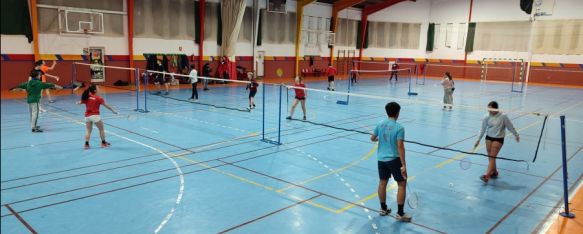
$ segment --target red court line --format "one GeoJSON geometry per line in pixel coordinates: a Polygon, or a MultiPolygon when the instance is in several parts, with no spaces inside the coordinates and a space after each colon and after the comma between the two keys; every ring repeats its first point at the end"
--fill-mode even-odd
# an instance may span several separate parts
{"type": "MultiPolygon", "coordinates": [[[[525,202],[531,196],[550,179],[562,168],[561,164],[554,172],[547,177],[534,189],[521,200],[509,211],[486,232],[487,233],[491,233],[504,221],[525,202]]],[[[567,162],[568,162],[583,149],[583,147],[581,147],[576,151],[568,158],[567,162]]]]}
{"type": "Polygon", "coordinates": [[[20,215],[7,204],[3,205],[22,223],[31,233],[35,234],[39,233],[35,231],[20,215]]]}
{"type": "Polygon", "coordinates": [[[220,232],[218,233],[225,233],[239,228],[249,224],[267,217],[280,212],[288,209],[301,204],[307,202],[316,198],[322,196],[322,194],[319,194],[312,197],[295,203],[290,205],[271,212],[251,220],[245,222],[235,226],[227,229],[220,232]]]}

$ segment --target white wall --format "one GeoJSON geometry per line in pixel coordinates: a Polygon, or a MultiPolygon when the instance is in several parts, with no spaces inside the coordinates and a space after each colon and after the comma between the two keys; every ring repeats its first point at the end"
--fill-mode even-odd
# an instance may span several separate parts
{"type": "Polygon", "coordinates": [[[28,43],[28,38],[23,35],[2,35],[0,40],[1,46],[0,50],[2,54],[32,54],[33,52],[33,48],[32,43],[28,43]]]}
{"type": "MultiPolygon", "coordinates": [[[[417,22],[422,24],[421,28],[419,48],[414,50],[369,48],[364,50],[364,57],[434,58],[449,59],[464,59],[464,49],[457,49],[458,23],[466,23],[468,17],[470,0],[418,0],[414,2],[403,2],[369,16],[369,21],[402,22],[417,22]],[[425,52],[427,29],[429,22],[439,23],[441,39],[437,40],[437,49],[430,53],[425,52]],[[445,48],[444,43],[446,23],[454,23],[452,43],[451,48],[445,48]]],[[[127,55],[127,39],[123,37],[75,37],[52,34],[41,34],[39,40],[41,54],[80,54],[83,47],[96,46],[106,46],[106,53],[110,55],[127,55]]],[[[529,20],[529,16],[519,8],[519,0],[474,0],[472,22],[497,21],[529,20]]],[[[190,55],[198,55],[197,45],[191,40],[168,40],[148,38],[134,38],[134,53],[138,55],[144,53],[182,53],[190,55]]],[[[556,0],[553,15],[549,16],[538,17],[537,20],[572,19],[583,19],[583,0],[556,0]]],[[[22,36],[1,35],[1,54],[33,54],[32,45],[28,43],[26,37],[22,36]]],[[[270,44],[264,44],[256,49],[263,50],[269,56],[295,56],[295,48],[293,44],[286,45],[270,44]]],[[[479,60],[484,57],[506,57],[525,58],[529,55],[524,52],[482,51],[474,51],[467,56],[469,60],[479,60]]],[[[533,55],[533,61],[548,62],[583,63],[583,55],[533,55]]],[[[322,3],[312,3],[303,10],[305,15],[324,17],[331,17],[331,5],[322,3]]],[[[252,43],[237,43],[237,56],[252,56],[252,43]]],[[[338,17],[360,20],[360,9],[349,8],[340,12],[338,17]]],[[[219,50],[215,41],[205,41],[204,54],[208,56],[218,55],[219,50]]],[[[294,12],[296,8],[296,1],[288,1],[287,6],[288,11],[294,12]]],[[[320,55],[329,57],[329,50],[324,46],[320,55]]],[[[356,50],[352,47],[343,47],[337,46],[335,51],[347,49],[356,50]]],[[[263,9],[267,1],[259,0],[260,5],[263,9]]],[[[247,0],[247,6],[253,6],[253,0],[247,0]]],[[[124,18],[124,28],[127,36],[127,26],[124,18]]],[[[217,2],[220,0],[206,0],[210,2],[217,2]]],[[[304,49],[300,46],[302,55],[304,49]]]]}

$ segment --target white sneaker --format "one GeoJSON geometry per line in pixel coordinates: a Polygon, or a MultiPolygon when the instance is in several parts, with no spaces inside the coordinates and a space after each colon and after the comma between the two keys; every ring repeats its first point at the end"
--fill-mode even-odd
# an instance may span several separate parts
{"type": "Polygon", "coordinates": [[[404,213],[406,214],[402,215],[402,216],[397,213],[396,215],[396,219],[399,221],[404,222],[411,222],[412,217],[408,214],[404,213]]]}
{"type": "Polygon", "coordinates": [[[381,216],[385,216],[391,213],[391,209],[389,208],[388,208],[385,210],[381,209],[379,212],[380,217],[381,216]]]}

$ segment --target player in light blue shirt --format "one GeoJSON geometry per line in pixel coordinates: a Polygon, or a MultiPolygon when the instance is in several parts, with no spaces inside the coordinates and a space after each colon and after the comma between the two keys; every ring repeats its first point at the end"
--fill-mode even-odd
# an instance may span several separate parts
{"type": "Polygon", "coordinates": [[[377,155],[379,176],[378,196],[381,204],[380,216],[388,215],[391,211],[386,204],[386,187],[391,174],[398,184],[398,191],[397,195],[398,211],[396,219],[400,221],[407,222],[411,222],[411,216],[404,213],[404,208],[407,172],[406,167],[404,141],[404,129],[400,124],[396,122],[399,116],[400,110],[400,105],[395,102],[390,102],[384,107],[389,118],[379,123],[375,128],[370,140],[374,142],[379,142],[377,155]]]}

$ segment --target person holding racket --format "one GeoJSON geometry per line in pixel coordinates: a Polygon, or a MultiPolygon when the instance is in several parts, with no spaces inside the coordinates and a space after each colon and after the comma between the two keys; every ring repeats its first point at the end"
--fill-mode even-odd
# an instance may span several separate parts
{"type": "Polygon", "coordinates": [[[306,117],[306,108],[305,104],[307,95],[305,89],[306,87],[301,77],[296,77],[294,86],[292,88],[295,92],[295,98],[292,104],[292,105],[289,116],[285,119],[291,120],[293,116],[296,107],[298,103],[301,103],[301,105],[303,113],[303,118],[304,122],[307,118],[306,117]],[[295,87],[297,87],[300,89],[295,89],[295,87]]]}
{"type": "Polygon", "coordinates": [[[489,159],[488,167],[485,174],[479,177],[484,183],[488,183],[489,179],[498,177],[498,173],[496,165],[496,158],[504,143],[505,129],[507,129],[514,135],[517,142],[520,141],[519,135],[512,123],[506,114],[502,114],[498,109],[498,103],[495,101],[491,101],[488,105],[488,110],[489,114],[485,116],[482,122],[482,127],[478,139],[473,147],[476,149],[480,143],[482,137],[486,134],[486,148],[489,159]]]}
{"type": "Polygon", "coordinates": [[[253,73],[251,72],[250,71],[247,75],[250,82],[247,86],[245,90],[249,90],[249,107],[247,108],[250,112],[250,110],[255,108],[256,106],[254,100],[259,84],[254,77],[253,73]]]}
{"type": "Polygon", "coordinates": [[[406,198],[407,175],[405,155],[404,138],[404,129],[397,121],[400,111],[400,105],[395,102],[390,102],[385,107],[388,118],[380,122],[375,128],[370,139],[374,142],[379,142],[378,147],[377,154],[379,179],[378,192],[381,207],[380,216],[387,216],[392,210],[386,206],[386,187],[391,174],[398,185],[397,199],[398,209],[396,217],[397,221],[407,222],[411,222],[411,215],[404,213],[404,205],[406,198]]]}
{"type": "Polygon", "coordinates": [[[110,146],[110,143],[105,140],[104,124],[100,116],[100,106],[102,105],[111,111],[112,113],[117,114],[115,110],[105,103],[104,99],[96,94],[98,90],[96,84],[91,84],[83,93],[80,101],[77,102],[77,104],[85,104],[86,108],[85,117],[86,125],[86,129],[84,149],[89,149],[90,147],[89,142],[94,122],[99,130],[101,141],[101,147],[105,148],[110,146]]]}

